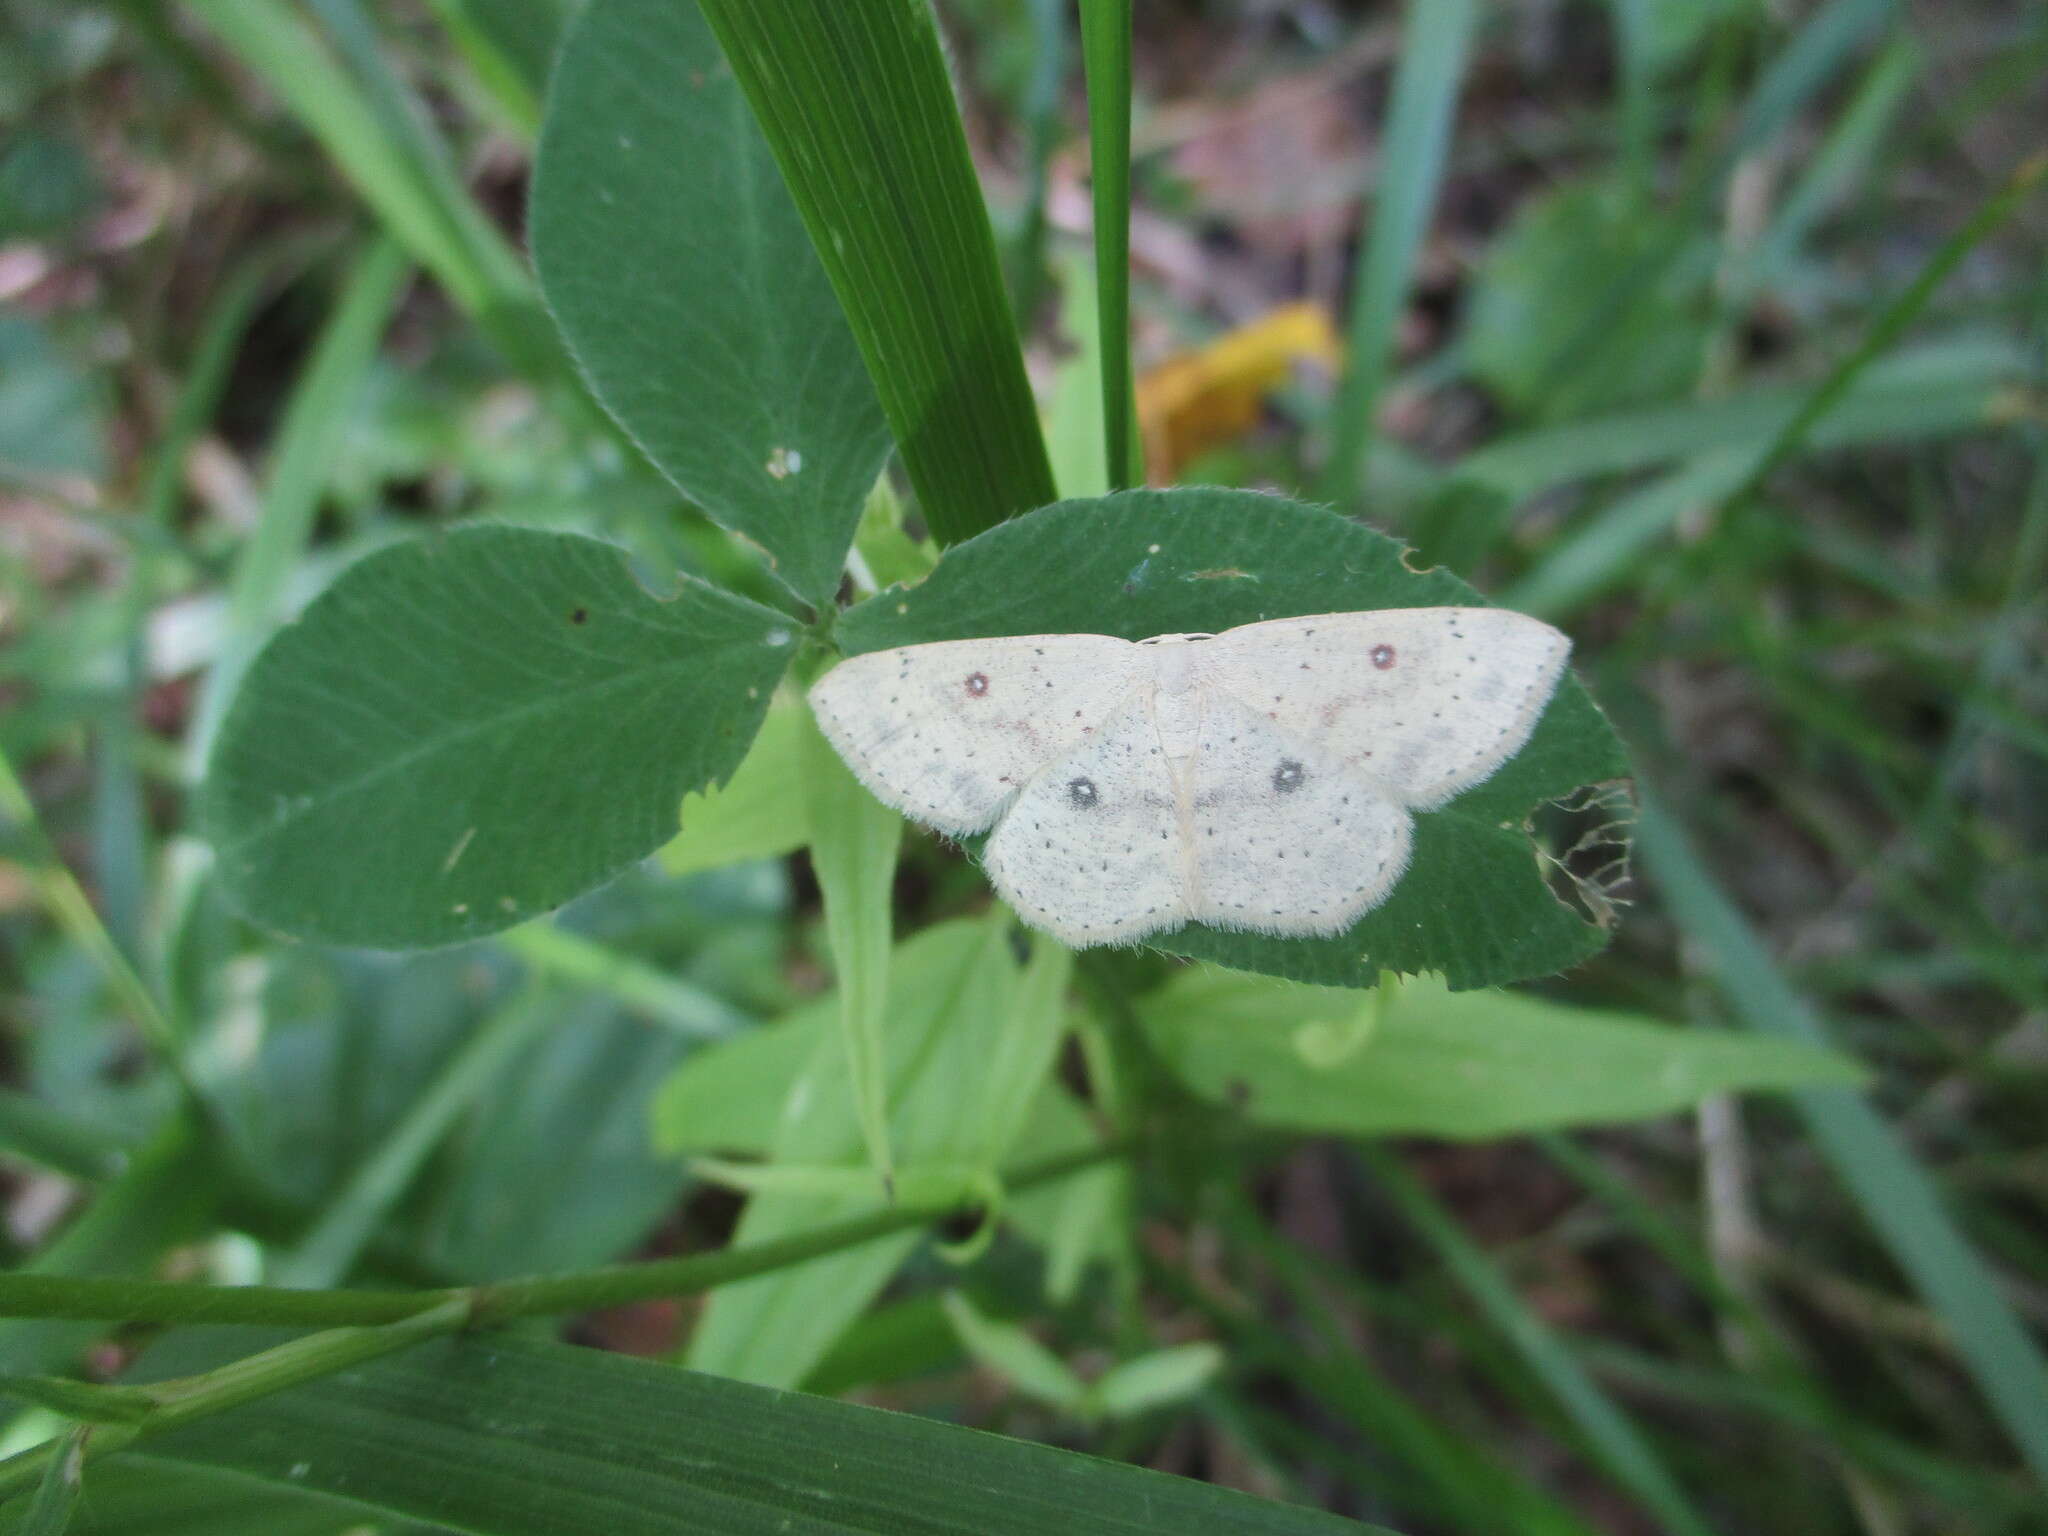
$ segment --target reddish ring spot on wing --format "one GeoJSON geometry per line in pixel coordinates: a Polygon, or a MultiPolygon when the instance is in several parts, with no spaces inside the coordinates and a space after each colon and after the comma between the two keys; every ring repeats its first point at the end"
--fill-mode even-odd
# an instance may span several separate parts
{"type": "Polygon", "coordinates": [[[1383,643],[1374,646],[1369,653],[1369,658],[1373,666],[1379,670],[1387,670],[1395,666],[1396,656],[1394,648],[1390,645],[1383,643]]]}
{"type": "Polygon", "coordinates": [[[965,689],[969,695],[978,698],[986,695],[989,688],[989,681],[985,673],[977,671],[969,675],[965,680],[965,689]]]}

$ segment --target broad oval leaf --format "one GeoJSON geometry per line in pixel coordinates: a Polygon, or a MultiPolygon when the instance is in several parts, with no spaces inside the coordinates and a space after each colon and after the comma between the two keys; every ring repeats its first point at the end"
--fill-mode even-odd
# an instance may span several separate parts
{"type": "Polygon", "coordinates": [[[860,353],[770,151],[697,5],[662,0],[595,0],[571,28],[555,71],[535,171],[530,237],[544,295],[598,397],[665,475],[713,519],[761,545],[791,590],[815,604],[830,601],[862,507],[891,445],[889,435],[860,353]]]}
{"type": "MultiPolygon", "coordinates": [[[[887,591],[841,615],[837,639],[848,654],[928,641],[1035,633],[1090,632],[1135,639],[1170,632],[1217,631],[1265,619],[1328,612],[1484,603],[1471,587],[1445,570],[1409,570],[1399,543],[1327,511],[1266,494],[1189,487],[1062,502],[1009,522],[952,549],[921,585],[887,591]]],[[[1623,748],[1580,683],[1566,678],[1522,751],[1493,776],[1437,810],[1417,815],[1412,865],[1387,901],[1332,938],[1278,938],[1193,925],[1143,941],[1162,950],[1298,980],[1353,986],[1369,985],[1381,970],[1443,972],[1454,989],[1496,984],[1562,970],[1602,947],[1606,934],[1551,894],[1524,825],[1539,806],[1629,774],[1623,748]]]]}
{"type": "Polygon", "coordinates": [[[405,949],[451,943],[499,930],[563,903],[652,852],[672,833],[681,795],[727,777],[744,755],[797,638],[785,616],[690,579],[667,601],[641,588],[619,548],[580,536],[481,526],[384,550],[351,569],[264,649],[240,689],[214,750],[200,808],[227,894],[253,920],[299,937],[336,944],[405,949]]]}

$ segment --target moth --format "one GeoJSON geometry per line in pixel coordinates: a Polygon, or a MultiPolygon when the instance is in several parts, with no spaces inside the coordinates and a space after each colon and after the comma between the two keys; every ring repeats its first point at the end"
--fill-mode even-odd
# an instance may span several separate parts
{"type": "Polygon", "coordinates": [[[1436,607],[1325,614],[1263,621],[1212,634],[1165,634],[1134,642],[1096,634],[1049,634],[937,642],[866,653],[840,663],[811,689],[810,702],[824,735],[870,792],[908,817],[955,837],[993,829],[982,858],[995,890],[1027,921],[1074,947],[1129,942],[1190,922],[1284,936],[1334,935],[1387,898],[1409,865],[1415,811],[1433,809],[1493,775],[1525,745],[1566,666],[1568,637],[1536,619],[1497,608],[1436,607]]]}

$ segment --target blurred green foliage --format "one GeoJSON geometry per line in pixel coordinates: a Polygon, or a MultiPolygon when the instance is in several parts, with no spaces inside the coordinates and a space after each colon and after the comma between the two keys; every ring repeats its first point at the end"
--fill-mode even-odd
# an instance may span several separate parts
{"type": "MultiPolygon", "coordinates": [[[[710,318],[773,330],[787,267],[730,254],[679,284],[630,216],[568,258],[641,389],[633,407],[610,389],[563,303],[567,347],[524,255],[529,178],[563,38],[628,16],[626,0],[8,0],[0,6],[0,1370],[24,1380],[10,1402],[0,1526],[16,1531],[695,1530],[843,1516],[842,1529],[2036,1532],[2048,1472],[2048,206],[2025,176],[2039,146],[2048,20],[2035,9],[1640,0],[1507,12],[1409,70],[1414,119],[1449,125],[1442,164],[1376,162],[1419,4],[1138,7],[1131,303],[1139,364],[1307,293],[1335,309],[1370,267],[1394,299],[1362,421],[1371,444],[1339,508],[1572,632],[1582,674],[1651,787],[1645,880],[1622,884],[1617,798],[1580,796],[1537,816],[1533,859],[1611,945],[1563,976],[1514,993],[1332,990],[1123,951],[1072,968],[988,912],[985,882],[958,850],[913,833],[898,856],[828,875],[835,943],[805,843],[822,837],[783,661],[822,641],[850,535],[854,597],[931,567],[1036,474],[1015,356],[949,356],[1001,336],[998,273],[1011,284],[1064,490],[1100,472],[1100,356],[1077,169],[1088,152],[1078,53],[1041,3],[942,3],[943,59],[965,110],[1002,264],[978,230],[942,75],[870,69],[764,6],[742,83],[784,167],[836,132],[806,192],[805,229],[837,221],[874,266],[855,321],[912,481],[989,497],[920,509],[849,449],[823,517],[760,546],[675,455],[728,428],[692,394],[719,262],[748,300],[710,318]],[[674,590],[679,573],[789,637],[772,670],[689,677],[697,689],[507,739],[486,786],[538,824],[492,872],[554,868],[589,804],[631,832],[553,917],[412,955],[330,950],[275,937],[231,905],[195,816],[205,750],[256,654],[321,594],[505,525],[625,549],[607,588],[622,615],[674,590]],[[388,1333],[390,1293],[589,1271],[566,1338],[648,1357],[388,1333]],[[86,1412],[94,1382],[197,1383],[185,1426],[84,1465],[71,1502],[63,1408],[86,1412]],[[299,1336],[138,1324],[168,1294],[237,1318],[235,1286],[351,1287],[363,1327],[299,1336]],[[800,1246],[683,1304],[608,1290],[602,1266],[767,1240],[800,1246]],[[858,1095],[879,1086],[910,1217],[865,1246],[833,1247],[832,1223],[880,1205],[858,1095]],[[1010,458],[907,432],[911,379],[1009,383],[943,403],[1010,458]],[[849,1075],[832,959],[880,1001],[878,1078],[849,1075]],[[681,1372],[668,1362],[912,1410],[916,1423],[681,1372]],[[66,1283],[130,1283],[129,1309],[80,1316],[66,1283]],[[894,894],[849,948],[844,896],[894,894]],[[1277,159],[1232,160],[1252,121],[1279,135],[1277,159]],[[662,324],[633,326],[641,294],[672,291],[662,324]],[[863,149],[848,123],[920,125],[863,149]]],[[[424,697],[454,653],[499,678],[561,567],[465,591],[422,583],[319,648],[343,675],[328,725],[368,699],[424,697]]],[[[428,890],[450,847],[423,847],[426,813],[467,824],[472,780],[336,827],[305,889],[345,917],[428,890]]],[[[1247,488],[1323,485],[1332,381],[1303,378],[1201,468],[1247,488]]],[[[998,580],[1022,609],[1079,603],[1085,553],[1017,523],[989,537],[1025,552],[998,580]]],[[[740,495],[792,499],[829,460],[732,435],[740,495]]],[[[847,0],[834,36],[918,50],[918,28],[860,30],[870,0],[847,0]]],[[[670,154],[658,168],[703,191],[726,156],[670,154]]],[[[289,720],[244,745],[260,763],[305,747],[289,720]]],[[[585,201],[608,189],[602,146],[582,145],[585,201]]],[[[535,707],[567,700],[558,676],[527,667],[535,707]]]]}

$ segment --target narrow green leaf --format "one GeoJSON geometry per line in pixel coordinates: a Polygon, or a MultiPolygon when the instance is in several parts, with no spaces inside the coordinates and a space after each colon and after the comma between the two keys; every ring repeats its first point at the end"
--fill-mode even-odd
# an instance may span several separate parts
{"type": "Polygon", "coordinates": [[[795,1017],[760,1027],[693,1054],[664,1080],[650,1107],[653,1142],[664,1154],[719,1153],[767,1157],[773,1149],[780,1113],[793,1085],[811,1062],[828,1019],[815,1005],[795,1017]]]}
{"type": "MultiPolygon", "coordinates": [[[[916,587],[892,589],[842,615],[836,639],[849,654],[909,643],[996,635],[1091,631],[1135,639],[1168,632],[1218,631],[1257,620],[1291,615],[1483,602],[1473,590],[1448,572],[1408,570],[1398,543],[1326,511],[1250,492],[1190,487],[1060,503],[1007,524],[947,553],[930,577],[916,587]]],[[[1535,806],[1628,773],[1619,744],[1580,684],[1565,682],[1521,753],[1490,779],[1437,811],[1419,815],[1411,869],[1388,900],[1344,934],[1330,939],[1280,939],[1190,926],[1148,941],[1156,948],[1300,980],[1359,986],[1374,983],[1381,970],[1444,971],[1455,988],[1493,984],[1562,969],[1598,949],[1605,936],[1550,894],[1522,826],[1535,806]]]]}
{"type": "MultiPolygon", "coordinates": [[[[1642,366],[1633,354],[1660,341],[1658,326],[1638,323],[1638,310],[1654,302],[1656,290],[1671,279],[1675,264],[1695,242],[1704,212],[1743,159],[1774,139],[1896,8],[1898,0],[1826,0],[1767,64],[1742,110],[1734,131],[1689,176],[1678,205],[1661,220],[1661,232],[1636,245],[1637,255],[1602,283],[1597,302],[1588,305],[1568,336],[1561,338],[1537,387],[1538,402],[1549,402],[1550,392],[1589,372],[1642,366]]],[[[1622,225],[1618,237],[1629,240],[1630,227],[1622,225]]]]}
{"type": "Polygon", "coordinates": [[[697,6],[664,0],[596,0],[572,25],[553,82],[535,170],[530,234],[545,296],[600,400],[668,478],[709,516],[767,550],[778,578],[813,605],[830,602],[865,499],[889,450],[890,437],[857,347],[767,145],[697,6]]]}
{"type": "Polygon", "coordinates": [[[812,723],[804,735],[801,754],[805,771],[811,857],[824,906],[827,944],[834,970],[839,1028],[855,1103],[870,1160],[887,1185],[893,1171],[888,1120],[884,1011],[887,1006],[892,939],[892,891],[903,827],[896,814],[867,795],[812,723]]]}
{"type": "MultiPolygon", "coordinates": [[[[1764,449],[1796,418],[1809,394],[1806,388],[1769,385],[1718,400],[1679,403],[1625,412],[1503,438],[1459,460],[1456,477],[1491,487],[1518,501],[1560,484],[1595,475],[1648,468],[1720,449],[1764,449]]],[[[1867,442],[1898,442],[1955,434],[1992,425],[2010,415],[2027,368],[2024,350],[2009,341],[1979,332],[1930,343],[1876,363],[1855,380],[1830,415],[1816,423],[1807,441],[1816,448],[1867,442]]]]}
{"type": "MultiPolygon", "coordinates": [[[[2039,1481],[2048,1484],[2048,1364],[2009,1304],[1997,1281],[1953,1220],[1927,1171],[1865,1100],[1847,1091],[1815,1089],[1796,1100],[1817,1142],[1899,1264],[1946,1322],[1969,1369],[2039,1481]]],[[[1753,1029],[1815,1043],[1826,1039],[1824,1024],[1786,980],[1761,940],[1713,879],[1678,823],[1655,797],[1645,794],[1637,831],[1642,864],[1678,924],[1700,953],[1740,1021],[1753,1029]]]]}
{"type": "Polygon", "coordinates": [[[944,1313],[964,1348],[981,1365],[1003,1378],[1019,1393],[1065,1414],[1079,1415],[1089,1391],[1074,1370],[1023,1327],[985,1317],[962,1292],[950,1291],[943,1296],[944,1313]]]}
{"type": "Polygon", "coordinates": [[[127,1164],[135,1136],[129,1129],[68,1113],[17,1089],[0,1086],[0,1151],[73,1178],[96,1183],[119,1175],[127,1164]]]}
{"type": "Polygon", "coordinates": [[[1673,262],[1661,281],[1647,284],[1618,310],[1614,299],[1635,272],[1662,263],[1669,233],[1630,202],[1622,189],[1600,179],[1561,184],[1521,203],[1507,228],[1490,243],[1477,266],[1467,301],[1462,353],[1474,377],[1523,418],[1552,422],[1574,421],[1634,404],[1672,399],[1687,392],[1697,378],[1708,339],[1710,313],[1704,261],[1673,262]]]}
{"type": "Polygon", "coordinates": [[[1668,1113],[1713,1093],[1856,1083],[1862,1074],[1837,1054],[1790,1042],[1760,1041],[1717,1030],[1677,1028],[1634,1015],[1600,1012],[1501,991],[1449,992],[1433,977],[1408,980],[1368,1041],[1335,1062],[1327,1061],[1315,1028],[1358,1007],[1357,991],[1302,986],[1210,967],[1193,967],[1139,1000],[1138,1009],[1157,1048],[1196,1092],[1261,1124],[1307,1132],[1367,1136],[1410,1134],[1482,1139],[1571,1124],[1602,1123],[1668,1113]]]}
{"type": "Polygon", "coordinates": [[[1453,1218],[1396,1159],[1381,1150],[1370,1149],[1363,1153],[1381,1184],[1431,1244],[1478,1307],[1507,1338],[1578,1425],[1595,1457],[1667,1530],[1679,1536],[1710,1536],[1712,1530],[1633,1424],[1597,1386],[1548,1326],[1523,1302],[1488,1256],[1469,1239],[1453,1218]]]}
{"type": "Polygon", "coordinates": [[[572,0],[429,0],[432,10],[468,62],[509,128],[529,138],[539,126],[541,98],[546,91],[555,51],[573,6],[572,0]]]}
{"type": "Polygon", "coordinates": [[[1345,370],[1332,404],[1333,436],[1323,481],[1323,496],[1343,506],[1352,503],[1363,482],[1381,392],[1390,366],[1398,321],[1408,298],[1415,260],[1439,192],[1451,128],[1479,10],[1475,0],[1413,0],[1406,6],[1403,41],[1379,152],[1381,171],[1361,244],[1364,253],[1351,302],[1345,370]]]}
{"type": "MultiPolygon", "coordinates": [[[[984,1149],[983,1104],[987,1067],[1018,998],[1022,976],[1009,941],[1009,923],[998,914],[985,920],[939,924],[898,947],[889,963],[885,1020],[891,1136],[898,1165],[972,1166],[984,1149]]],[[[721,1290],[708,1308],[690,1349],[692,1366],[770,1384],[797,1384],[873,1297],[917,1241],[909,1234],[721,1290]]],[[[856,1166],[860,1161],[862,1137],[840,1043],[833,1028],[838,1002],[827,997],[765,1033],[806,1032],[813,1044],[800,1072],[784,1079],[771,1150],[774,1161],[796,1165],[856,1166]]],[[[753,1084],[761,1092],[795,1041],[764,1047],[745,1037],[714,1047],[685,1063],[663,1093],[659,1134],[670,1144],[702,1139],[707,1126],[692,1119],[691,1106],[705,1104],[715,1087],[753,1084]],[[693,1091],[677,1085],[706,1072],[693,1091]]],[[[751,1199],[736,1236],[749,1244],[803,1231],[871,1208],[867,1197],[766,1194],[751,1199]]]]}
{"type": "Polygon", "coordinates": [[[1618,104],[1616,116],[1620,178],[1634,206],[1646,209],[1654,189],[1657,123],[1655,20],[1659,0],[1610,0],[1615,41],[1618,104]]]}
{"type": "MultiPolygon", "coordinates": [[[[1088,1266],[1099,1257],[1109,1257],[1134,1272],[1135,1263],[1127,1248],[1133,1236],[1130,1226],[1118,1218],[1131,1209],[1128,1168],[1108,1163],[1030,1192],[1011,1191],[1003,1212],[1011,1228],[1045,1250],[1044,1295],[1057,1307],[1073,1299],[1088,1266]]],[[[1017,1145],[1043,1155],[1075,1154],[1101,1146],[1097,1118],[1053,1078],[1043,1084],[1017,1145]]]]}
{"type": "Polygon", "coordinates": [[[1107,494],[1111,488],[1100,407],[1103,339],[1098,308],[1097,287],[1084,260],[1071,252],[1060,259],[1058,269],[1060,335],[1068,350],[1056,370],[1046,414],[1048,449],[1057,487],[1063,499],[1107,494]]]}
{"type": "Polygon", "coordinates": [[[98,1384],[59,1377],[0,1374],[0,1393],[85,1423],[134,1423],[146,1417],[156,1405],[149,1393],[134,1387],[98,1384]]]}
{"type": "Polygon", "coordinates": [[[1124,489],[1142,480],[1141,448],[1135,432],[1134,381],[1130,357],[1129,236],[1131,190],[1130,158],[1133,26],[1131,0],[1080,0],[1079,10],[1089,113],[1097,307],[1100,342],[1100,393],[1109,489],[1124,489]]]}
{"type": "Polygon", "coordinates": [[[1726,152],[1729,164],[1776,139],[1800,110],[1837,74],[1872,35],[1893,18],[1898,9],[1898,0],[1829,0],[1806,19],[1784,48],[1771,59],[1745,104],[1733,141],[1726,152]]]}
{"type": "Polygon", "coordinates": [[[1225,1488],[914,1417],[759,1387],[594,1351],[511,1337],[441,1342],[189,1427],[151,1446],[152,1461],[230,1469],[268,1484],[339,1493],[375,1511],[488,1536],[545,1536],[602,1531],[607,1536],[750,1535],[794,1530],[900,1536],[1068,1536],[1077,1531],[1233,1536],[1365,1536],[1368,1528],[1334,1516],[1260,1500],[1225,1488]]]}
{"type": "Polygon", "coordinates": [[[1502,595],[1505,603],[1556,623],[1624,580],[1687,514],[1720,502],[1747,479],[1764,450],[1758,447],[1711,449],[1620,497],[1552,543],[1539,562],[1502,595]]]}
{"type": "Polygon", "coordinates": [[[1361,1441],[1383,1448],[1387,1461],[1364,1468],[1353,1478],[1374,1498],[1436,1514],[1449,1530],[1481,1536],[1594,1536],[1589,1527],[1515,1463],[1510,1446],[1439,1417],[1383,1371],[1371,1352],[1359,1349],[1353,1327],[1356,1309],[1338,1310],[1331,1297],[1340,1290],[1312,1270],[1297,1247],[1278,1237],[1241,1197],[1225,1209],[1226,1228],[1238,1246],[1261,1257],[1308,1338],[1297,1344],[1294,1330],[1275,1330],[1264,1307],[1243,1299],[1227,1305],[1218,1292],[1192,1284],[1184,1272],[1154,1263],[1151,1272],[1170,1294],[1207,1317],[1229,1345],[1231,1361],[1240,1372],[1275,1372],[1361,1441]]]}
{"type": "Polygon", "coordinates": [[[416,1198],[407,1201],[390,1236],[433,1272],[489,1281],[529,1274],[538,1263],[557,1270],[610,1263],[633,1251],[675,1207],[686,1178],[683,1168],[654,1154],[645,1134],[646,1111],[656,1082],[692,1047],[673,1029],[654,1028],[597,993],[565,999],[557,989],[554,1024],[503,1062],[453,1136],[445,1142],[416,1198]]]}
{"type": "Polygon", "coordinates": [[[428,1083],[397,1125],[341,1188],[303,1238],[278,1257],[267,1278],[271,1284],[312,1288],[336,1284],[347,1276],[377,1228],[414,1181],[427,1157],[486,1089],[507,1060],[554,1018],[553,998],[541,991],[527,993],[485,1018],[428,1083]]]}
{"type": "Polygon", "coordinates": [[[779,696],[770,706],[746,756],[726,783],[707,787],[685,798],[681,811],[682,831],[661,849],[657,859],[666,874],[679,876],[753,859],[781,857],[810,841],[810,814],[803,786],[802,743],[809,726],[806,708],[793,696],[779,696]]]}
{"type": "Polygon", "coordinates": [[[780,164],[858,343],[928,525],[943,544],[956,542],[1054,498],[1054,492],[983,198],[971,163],[929,0],[699,0],[780,164]]]}
{"type": "Polygon", "coordinates": [[[1814,428],[1837,408],[1858,377],[1913,323],[1939,286],[1969,252],[2022,208],[2048,174],[2048,150],[2028,158],[1962,227],[1941,246],[1916,275],[1913,282],[1878,314],[1853,350],[1839,362],[1803,402],[1798,412],[1781,428],[1737,497],[1759,484],[1800,448],[1814,428]]]}
{"type": "MultiPolygon", "coordinates": [[[[1045,1018],[1070,969],[1071,955],[1058,945],[1036,945],[991,1049],[982,1046],[967,1092],[955,1083],[952,1096],[971,1103],[979,1095],[974,1137],[943,1152],[977,1166],[1002,1166],[1014,1148],[1042,1156],[1078,1153],[1100,1145],[1099,1134],[1086,1112],[1049,1077],[1051,1050],[1064,1035],[1064,1019],[1045,1018]]],[[[665,1079],[653,1103],[652,1138],[664,1153],[726,1153],[766,1158],[773,1152],[780,1115],[832,1023],[823,1004],[814,1004],[787,1018],[698,1052],[665,1079]]],[[[1049,1250],[1049,1294],[1068,1295],[1083,1266],[1098,1248],[1118,1170],[1107,1166],[1010,1199],[1003,1208],[1004,1219],[1049,1250]]],[[[913,965],[924,975],[930,955],[920,940],[899,948],[896,966],[913,965]]]]}
{"type": "Polygon", "coordinates": [[[414,1346],[424,1340],[459,1330],[473,1318],[468,1298],[459,1296],[389,1324],[334,1329],[299,1337],[183,1378],[151,1380],[145,1391],[152,1404],[146,1413],[114,1422],[99,1423],[73,1447],[45,1443],[0,1461],[0,1502],[8,1499],[37,1477],[39,1471],[72,1455],[91,1462],[194,1422],[204,1422],[240,1406],[414,1346]]]}
{"type": "Polygon", "coordinates": [[[751,1022],[747,1015],[704,988],[624,952],[590,940],[554,922],[541,921],[499,935],[496,944],[525,961],[539,975],[605,992],[626,1008],[688,1039],[723,1038],[744,1028],[751,1022]]]}
{"type": "Polygon", "coordinates": [[[1000,1020],[985,1061],[980,1108],[974,1120],[978,1136],[976,1160],[983,1166],[997,1167],[1019,1137],[1049,1076],[1065,1035],[1065,996],[1073,971],[1073,951],[1054,943],[1034,944],[1008,1011],[1000,1020]]]}
{"type": "Polygon", "coordinates": [[[1027,140],[1026,187],[1017,231],[1009,252],[1014,310],[1028,331],[1039,309],[1046,260],[1047,208],[1050,163],[1064,130],[1063,110],[1068,51],[1068,30],[1065,0],[1028,0],[1032,68],[1019,105],[1027,140]]]}
{"type": "Polygon", "coordinates": [[[22,1536],[60,1536],[70,1527],[83,1492],[83,1463],[89,1428],[83,1424],[68,1431],[59,1443],[56,1454],[51,1457],[18,1529],[22,1536]]]}
{"type": "Polygon", "coordinates": [[[188,9],[220,36],[309,129],[414,259],[430,270],[462,310],[491,324],[516,356],[530,357],[531,287],[521,261],[462,188],[440,146],[433,143],[409,103],[392,103],[393,85],[381,100],[375,88],[350,76],[321,32],[285,0],[189,0],[188,9]]]}
{"type": "Polygon", "coordinates": [[[28,877],[30,887],[57,927],[105,980],[123,1012],[137,1025],[151,1049],[177,1072],[182,1071],[182,1050],[175,1024],[112,935],[80,883],[62,859],[46,833],[26,787],[4,750],[0,750],[0,837],[30,853],[30,859],[17,865],[28,877]]]}
{"type": "Polygon", "coordinates": [[[1217,1345],[1204,1341],[1158,1349],[1113,1365],[1089,1387],[1089,1402],[1094,1411],[1108,1418],[1128,1417],[1185,1402],[1216,1376],[1226,1362],[1223,1352],[1217,1345]]]}
{"type": "Polygon", "coordinates": [[[637,583],[616,547],[574,536],[484,526],[385,550],[352,568],[259,656],[224,725],[203,794],[202,819],[218,849],[224,889],[251,915],[286,932],[331,943],[397,947],[443,944],[511,927],[609,878],[667,838],[682,793],[727,776],[740,760],[797,638],[784,617],[688,579],[671,600],[655,599],[637,583]]]}
{"type": "MultiPolygon", "coordinates": [[[[362,1536],[361,1506],[310,1494],[286,1484],[264,1486],[234,1474],[132,1456],[103,1463],[94,1469],[89,1496],[82,1500],[69,1528],[70,1536],[362,1536]]],[[[0,1509],[0,1531],[9,1536],[25,1536],[25,1508],[15,1503],[0,1509]]]]}
{"type": "Polygon", "coordinates": [[[1861,186],[1871,163],[1925,64],[1920,46],[1906,35],[1892,41],[1867,71],[1850,103],[1830,128],[1817,153],[1808,159],[1762,238],[1745,257],[1740,291],[1747,294],[1781,274],[1799,255],[1817,224],[1827,213],[1861,186]]]}

